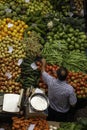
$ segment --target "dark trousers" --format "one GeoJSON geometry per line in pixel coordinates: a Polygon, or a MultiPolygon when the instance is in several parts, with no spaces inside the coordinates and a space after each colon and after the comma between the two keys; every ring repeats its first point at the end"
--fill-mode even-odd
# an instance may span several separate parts
{"type": "Polygon", "coordinates": [[[48,115],[47,119],[48,121],[52,121],[65,122],[70,122],[74,121],[74,119],[75,109],[73,108],[71,108],[68,112],[64,113],[58,112],[54,110],[50,107],[48,109],[48,115]]]}

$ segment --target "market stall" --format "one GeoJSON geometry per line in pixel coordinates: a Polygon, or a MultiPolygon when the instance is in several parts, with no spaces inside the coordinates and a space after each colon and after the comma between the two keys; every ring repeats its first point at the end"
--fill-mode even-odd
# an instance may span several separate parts
{"type": "MultiPolygon", "coordinates": [[[[40,59],[43,57],[46,59],[47,63],[46,68],[46,72],[55,77],[56,77],[56,72],[59,68],[62,65],[68,69],[69,73],[67,78],[67,82],[72,85],[75,90],[78,99],[75,110],[77,111],[87,106],[87,37],[86,33],[87,31],[86,27],[87,23],[87,2],[84,0],[53,0],[55,1],[49,0],[7,0],[9,1],[4,0],[0,0],[0,69],[0,95],[7,94],[16,94],[20,95],[21,88],[25,91],[29,88],[33,87],[34,89],[37,88],[43,89],[47,97],[48,89],[47,85],[43,82],[40,71],[41,67],[40,59]]],[[[21,107],[22,114],[19,113],[17,114],[2,113],[2,96],[0,96],[1,103],[0,110],[0,118],[3,122],[4,116],[12,122],[12,117],[16,116],[17,118],[21,116],[26,113],[24,102],[26,98],[26,93],[23,96],[22,109],[21,107]]],[[[47,116],[47,113],[44,114],[47,116]]]]}

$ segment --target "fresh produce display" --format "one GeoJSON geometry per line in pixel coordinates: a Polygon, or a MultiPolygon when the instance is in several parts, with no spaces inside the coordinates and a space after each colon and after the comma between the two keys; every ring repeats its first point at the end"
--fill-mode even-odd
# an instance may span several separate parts
{"type": "Polygon", "coordinates": [[[15,81],[18,76],[19,78],[20,73],[21,75],[21,70],[20,65],[22,61],[22,60],[25,56],[26,55],[25,50],[25,46],[26,48],[25,44],[22,44],[19,40],[15,39],[13,40],[9,37],[8,36],[4,38],[0,43],[0,49],[1,47],[0,56],[0,68],[1,66],[0,75],[0,92],[13,93],[18,93],[20,92],[20,88],[22,87],[21,83],[18,83],[15,81]]]}
{"type": "Polygon", "coordinates": [[[79,118],[77,122],[60,122],[60,128],[57,129],[59,130],[86,130],[87,126],[87,118],[79,118]]]}
{"type": "MultiPolygon", "coordinates": [[[[86,74],[82,72],[75,72],[69,71],[68,78],[67,76],[67,81],[72,87],[73,85],[73,89],[74,88],[78,98],[86,98],[87,96],[87,74],[86,74]]],[[[51,65],[47,64],[46,67],[46,72],[48,72],[48,73],[56,78],[57,78],[56,71],[58,70],[59,66],[55,65],[51,65]]],[[[39,87],[44,89],[47,94],[48,88],[47,90],[47,86],[42,79],[42,77],[40,77],[38,85],[39,87]]],[[[41,69],[41,63],[39,62],[37,62],[38,69],[41,69]]]]}
{"type": "Polygon", "coordinates": [[[0,92],[3,93],[14,93],[19,94],[20,92],[21,87],[22,89],[22,85],[19,83],[18,83],[11,79],[9,81],[6,77],[6,76],[0,75],[0,82],[1,82],[0,85],[0,92]],[[2,76],[2,79],[1,77],[2,76]]]}
{"type": "Polygon", "coordinates": [[[28,25],[26,25],[24,21],[20,21],[20,20],[15,21],[9,18],[4,18],[2,21],[0,18],[0,42],[3,38],[4,40],[4,37],[9,36],[12,38],[22,39],[23,37],[24,32],[27,27],[28,29],[28,25]]]}
{"type": "Polygon", "coordinates": [[[33,68],[31,66],[32,63],[34,63],[34,58],[27,56],[29,57],[24,58],[24,59],[21,65],[21,72],[20,76],[19,76],[17,81],[21,83],[24,88],[31,87],[31,86],[36,87],[37,87],[38,83],[39,75],[40,77],[40,72],[37,70],[33,70],[33,68]]]}
{"type": "Polygon", "coordinates": [[[26,50],[25,48],[26,56],[29,56],[32,57],[30,56],[34,57],[38,54],[42,52],[41,51],[43,47],[40,43],[40,38],[39,34],[38,34],[34,31],[32,31],[29,35],[29,36],[24,38],[22,41],[23,46],[25,43],[26,45],[26,50]]]}
{"type": "Polygon", "coordinates": [[[76,93],[78,98],[86,98],[87,96],[87,74],[85,74],[81,72],[69,72],[69,74],[67,78],[67,82],[74,87],[76,93]]]}
{"type": "MultiPolygon", "coordinates": [[[[3,3],[5,4],[1,3],[0,4],[0,17],[1,19],[6,18],[10,18],[16,21],[19,20],[24,21],[28,26],[29,24],[29,28],[27,28],[27,31],[32,30],[37,31],[35,32],[40,33],[41,37],[42,36],[46,35],[47,28],[46,27],[46,21],[45,23],[44,16],[45,16],[52,12],[53,10],[52,11],[52,6],[49,1],[49,0],[40,1],[34,0],[33,2],[31,1],[27,2],[26,0],[23,1],[23,0],[18,1],[20,0],[16,0],[14,1],[8,2],[10,1],[3,3]],[[43,15],[44,14],[46,15],[43,15]]],[[[41,42],[44,43],[44,37],[43,37],[41,42]]],[[[19,39],[20,38],[22,37],[20,32],[19,39]]],[[[18,29],[22,31],[21,32],[23,32],[23,27],[22,29],[18,29]]],[[[21,22],[20,24],[17,24],[21,26],[21,22]]],[[[18,26],[17,28],[19,28],[18,26]]]]}
{"type": "Polygon", "coordinates": [[[66,44],[63,44],[61,39],[61,44],[60,42],[56,40],[57,41],[52,41],[54,42],[56,42],[52,44],[48,42],[45,44],[42,52],[43,58],[44,56],[49,64],[54,64],[61,65],[65,66],[68,70],[75,71],[77,72],[78,71],[86,72],[87,70],[86,65],[87,67],[87,57],[85,51],[80,51],[79,49],[70,51],[68,50],[66,44]]]}
{"type": "MultiPolygon", "coordinates": [[[[25,89],[32,86],[41,88],[45,89],[46,94],[48,94],[48,89],[47,85],[43,81],[41,75],[40,68],[41,70],[41,63],[35,58],[39,55],[47,59],[46,71],[51,75],[57,78],[56,72],[60,66],[64,66],[68,69],[69,73],[67,78],[67,82],[72,85],[75,90],[77,97],[82,99],[87,98],[87,40],[87,36],[85,32],[84,5],[84,1],[82,0],[25,0],[0,0],[0,93],[15,93],[19,94],[21,87],[25,89]],[[38,65],[38,69],[34,69],[33,67],[37,67],[38,65]],[[33,63],[35,62],[37,66],[33,63]]],[[[40,119],[25,119],[24,117],[20,118],[17,117],[13,117],[12,130],[23,130],[28,129],[30,124],[35,124],[34,130],[49,130],[48,124],[46,120],[40,119]]],[[[79,123],[70,123],[64,124],[60,123],[60,128],[57,130],[87,130],[87,120],[79,120],[79,123]]],[[[53,126],[50,130],[55,129],[53,126]]]]}
{"type": "Polygon", "coordinates": [[[36,127],[38,130],[42,130],[37,128],[39,124],[39,128],[43,128],[41,127],[45,128],[45,130],[86,130],[87,126],[87,118],[80,118],[76,121],[78,122],[58,122],[59,126],[57,128],[55,124],[51,125],[49,125],[47,121],[43,119],[39,119],[41,118],[37,119],[38,118],[33,119],[24,119],[24,117],[19,118],[17,117],[13,117],[12,121],[13,119],[12,127],[11,129],[11,125],[7,123],[3,123],[1,122],[0,126],[3,126],[1,127],[5,129],[8,130],[6,129],[11,130],[16,130],[14,129],[19,130],[19,125],[21,129],[26,130],[25,128],[27,127],[27,129],[30,125],[30,123],[33,124],[31,123],[35,123],[35,130],[36,130],[36,127]],[[25,125],[26,127],[23,129],[23,128],[25,125]],[[29,126],[28,124],[29,121],[29,126]],[[43,121],[43,125],[42,123],[43,121]],[[46,124],[46,128],[45,126],[46,124]],[[44,127],[43,126],[44,124],[44,127]]]}
{"type": "Polygon", "coordinates": [[[63,15],[67,16],[71,16],[72,18],[73,15],[84,16],[84,0],[63,0],[65,1],[60,0],[56,0],[52,1],[50,0],[51,4],[52,4],[54,9],[58,11],[62,11],[63,15]]]}
{"type": "Polygon", "coordinates": [[[24,58],[26,55],[25,51],[26,45],[21,43],[23,42],[19,41],[21,40],[16,39],[12,40],[12,38],[11,38],[7,36],[7,37],[4,38],[0,43],[0,47],[1,49],[0,54],[0,58],[6,58],[6,57],[10,59],[15,58],[17,59],[24,58]]]}
{"type": "Polygon", "coordinates": [[[83,52],[78,51],[80,50],[74,50],[66,54],[63,60],[63,66],[65,66],[68,70],[72,71],[79,72],[81,71],[85,73],[86,71],[87,73],[87,66],[86,68],[87,64],[87,57],[85,51],[83,52]]]}
{"type": "Polygon", "coordinates": [[[22,87],[21,83],[16,82],[15,79],[19,76],[21,72],[21,68],[18,66],[17,61],[16,59],[12,59],[12,60],[8,58],[0,58],[0,68],[1,66],[0,73],[0,92],[11,93],[19,93],[21,88],[22,88],[22,87]]]}
{"type": "Polygon", "coordinates": [[[46,21],[45,20],[46,16],[41,16],[40,13],[37,13],[32,16],[32,14],[29,15],[28,20],[26,23],[30,26],[26,29],[26,30],[24,34],[24,37],[27,37],[27,32],[34,31],[39,35],[42,46],[44,44],[45,40],[44,38],[46,37],[47,28],[46,21]],[[39,19],[38,20],[38,18],[39,18],[39,19]]]}
{"type": "Polygon", "coordinates": [[[69,72],[73,75],[77,74],[78,78],[72,79],[73,76],[69,77],[67,81],[74,87],[76,92],[78,97],[86,97],[87,95],[86,84],[86,76],[87,68],[86,70],[87,62],[87,57],[85,52],[87,47],[87,37],[84,31],[85,29],[85,20],[81,17],[74,17],[71,6],[73,1],[75,8],[76,6],[77,11],[82,11],[83,7],[82,2],[83,4],[83,1],[67,0],[61,1],[63,0],[53,0],[55,1],[47,0],[13,0],[15,1],[10,0],[6,1],[7,0],[1,0],[0,3],[0,49],[1,47],[0,56],[0,60],[1,69],[0,74],[1,88],[1,92],[11,92],[18,93],[21,87],[25,87],[23,88],[30,87],[32,84],[35,88],[39,83],[39,86],[45,88],[47,93],[47,86],[43,83],[42,85],[42,79],[39,80],[40,75],[40,71],[36,70],[33,70],[32,65],[33,62],[36,62],[35,59],[37,55],[41,55],[41,56],[46,58],[48,64],[46,68],[47,72],[55,77],[56,77],[56,75],[55,71],[62,65],[68,68],[69,72]],[[77,86],[79,86],[77,84],[80,84],[80,90],[79,88],[74,86],[77,86]],[[79,78],[80,73],[83,77],[79,78]],[[83,80],[84,76],[84,84],[82,84],[83,80]],[[76,83],[76,85],[73,83],[77,82],[76,83]],[[80,94],[79,92],[81,92],[81,96],[80,94]],[[74,84],[73,86],[72,83],[74,84]],[[7,87],[10,86],[12,87],[7,87]]]}
{"type": "Polygon", "coordinates": [[[41,0],[31,0],[31,2],[29,2],[29,6],[27,11],[28,15],[30,13],[34,13],[38,11],[40,11],[42,15],[46,15],[47,13],[52,12],[53,7],[52,6],[49,1],[50,0],[43,0],[45,1],[41,0]],[[33,2],[32,3],[32,1],[33,1],[33,2]]]}
{"type": "Polygon", "coordinates": [[[59,29],[59,27],[62,28],[66,27],[67,29],[66,25],[67,27],[67,24],[69,29],[70,27],[74,29],[80,29],[78,30],[84,32],[85,30],[85,19],[82,17],[75,17],[75,18],[70,16],[66,17],[61,13],[63,12],[55,12],[51,13],[46,16],[45,17],[45,21],[47,22],[47,26],[48,24],[52,26],[51,28],[48,28],[49,30],[54,32],[59,31],[56,29],[59,29]],[[58,25],[58,28],[57,27],[58,25]]]}
{"type": "Polygon", "coordinates": [[[60,128],[57,130],[82,130],[82,128],[84,128],[81,124],[73,122],[61,122],[60,124],[60,128]]]}
{"type": "MultiPolygon", "coordinates": [[[[79,71],[77,70],[85,72],[86,70],[86,62],[85,63],[85,65],[83,61],[82,60],[83,64],[84,65],[80,65],[81,63],[78,65],[78,62],[80,62],[82,58],[85,61],[86,61],[86,54],[85,51],[87,47],[87,38],[84,32],[79,30],[80,29],[72,27],[72,21],[71,23],[69,22],[71,24],[65,24],[68,22],[66,19],[64,24],[63,20],[54,18],[53,21],[48,22],[47,27],[48,25],[49,31],[47,34],[47,39],[43,49],[42,52],[43,57],[45,57],[48,63],[53,64],[61,65],[65,64],[64,61],[65,63],[64,59],[68,60],[68,58],[71,58],[67,55],[72,55],[73,59],[73,64],[74,66],[74,62],[78,67],[74,67],[73,69],[73,67],[67,64],[65,65],[67,68],[71,68],[68,70],[74,70],[79,71]],[[80,56],[76,56],[76,60],[75,58],[75,55],[78,55],[80,56]],[[75,54],[74,53],[75,51],[75,54]],[[80,55],[79,54],[80,52],[80,55]]],[[[72,19],[70,20],[69,18],[70,22],[72,19]]],[[[64,19],[66,18],[61,18],[64,19]]]]}
{"type": "Polygon", "coordinates": [[[48,13],[54,11],[52,10],[53,8],[51,4],[50,4],[49,0],[43,0],[45,1],[41,0],[33,0],[29,1],[23,0],[17,0],[13,1],[7,1],[4,3],[1,2],[0,5],[0,16],[1,18],[5,18],[9,17],[15,19],[15,20],[20,19],[26,21],[28,21],[29,14],[34,14],[38,12],[42,13],[40,14],[42,15],[46,15],[48,13]]]}
{"type": "Polygon", "coordinates": [[[39,118],[34,118],[26,119],[23,117],[20,118],[16,117],[11,118],[13,119],[12,130],[21,130],[19,129],[24,130],[25,130],[29,128],[31,124],[34,124],[35,125],[34,130],[39,130],[44,129],[45,130],[49,130],[49,126],[47,121],[45,119],[39,118]]]}
{"type": "MultiPolygon", "coordinates": [[[[15,78],[18,77],[21,72],[21,69],[19,65],[18,64],[18,60],[14,59],[4,58],[0,58],[1,62],[0,60],[1,68],[1,74],[3,74],[3,77],[6,73],[10,73],[11,74],[11,78],[13,79],[17,79],[15,78]]],[[[6,77],[6,76],[5,75],[5,77],[6,77]]]]}
{"type": "Polygon", "coordinates": [[[66,49],[70,51],[74,50],[78,50],[77,49],[81,51],[84,51],[87,46],[87,38],[84,32],[83,31],[79,31],[79,29],[74,29],[71,25],[67,24],[67,25],[63,23],[59,20],[55,19],[56,20],[52,21],[54,26],[53,27],[50,31],[50,32],[47,33],[47,42],[52,43],[49,45],[52,45],[54,43],[60,43],[60,46],[62,46],[62,44],[68,48],[66,49]]]}
{"type": "Polygon", "coordinates": [[[70,0],[63,0],[65,1],[59,0],[53,0],[55,1],[50,0],[50,1],[52,4],[54,9],[58,11],[61,11],[62,10],[63,15],[68,16],[68,15],[70,11],[70,0]]]}
{"type": "Polygon", "coordinates": [[[66,48],[65,44],[61,44],[60,42],[56,41],[55,40],[53,44],[52,44],[48,42],[45,44],[43,49],[42,52],[43,57],[45,57],[48,63],[53,64],[61,65],[63,61],[63,56],[64,52],[63,54],[64,50],[67,51],[67,46],[66,48]]]}
{"type": "Polygon", "coordinates": [[[39,53],[40,56],[42,49],[42,45],[40,43],[40,38],[38,34],[36,32],[32,31],[29,35],[30,36],[26,37],[22,40],[22,44],[26,44],[26,50],[25,48],[26,56],[25,58],[24,58],[22,63],[20,67],[21,67],[21,73],[19,77],[19,81],[22,83],[23,87],[30,87],[32,84],[35,88],[37,85],[37,84],[39,76],[39,72],[37,70],[33,70],[32,66],[31,65],[34,61],[35,63],[35,59],[39,53]]]}
{"type": "MultiPolygon", "coordinates": [[[[80,17],[74,17],[76,18],[71,17],[66,17],[68,18],[64,17],[63,17],[62,16],[61,21],[66,27],[67,23],[69,25],[74,29],[79,29],[79,33],[81,30],[81,32],[85,32],[85,19],[80,17]]],[[[73,30],[76,31],[78,34],[78,30],[73,30]]]]}

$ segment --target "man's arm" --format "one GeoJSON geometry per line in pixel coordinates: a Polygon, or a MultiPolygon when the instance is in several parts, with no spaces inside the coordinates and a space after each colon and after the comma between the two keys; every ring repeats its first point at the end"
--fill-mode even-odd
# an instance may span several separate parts
{"type": "Polygon", "coordinates": [[[42,62],[41,71],[42,72],[46,71],[45,70],[46,64],[46,60],[44,58],[40,61],[42,62]]]}
{"type": "Polygon", "coordinates": [[[71,106],[74,107],[76,105],[77,101],[77,98],[74,90],[74,88],[70,94],[69,101],[71,106]]]}
{"type": "Polygon", "coordinates": [[[46,60],[44,58],[41,60],[42,64],[41,69],[42,77],[44,81],[47,85],[50,85],[53,81],[54,77],[50,76],[45,70],[46,64],[46,60]]]}

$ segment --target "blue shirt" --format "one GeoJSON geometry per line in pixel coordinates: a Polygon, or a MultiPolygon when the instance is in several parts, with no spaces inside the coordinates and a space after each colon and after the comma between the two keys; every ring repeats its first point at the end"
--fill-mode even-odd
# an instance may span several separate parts
{"type": "Polygon", "coordinates": [[[48,86],[48,96],[50,104],[50,107],[55,110],[55,111],[64,113],[68,111],[70,109],[70,105],[72,105],[76,104],[77,100],[76,95],[74,91],[74,88],[70,85],[65,82],[67,81],[60,81],[60,80],[55,78],[51,76],[46,72],[44,72],[46,71],[42,72],[42,77],[44,81],[48,86]]]}

